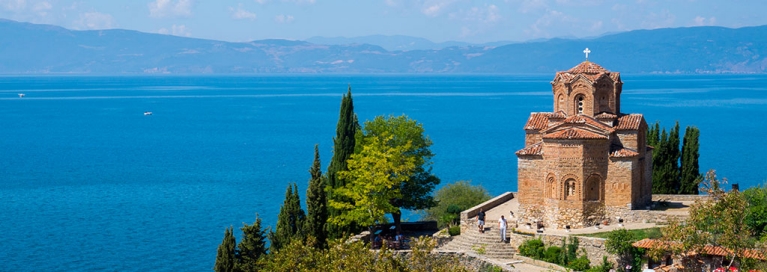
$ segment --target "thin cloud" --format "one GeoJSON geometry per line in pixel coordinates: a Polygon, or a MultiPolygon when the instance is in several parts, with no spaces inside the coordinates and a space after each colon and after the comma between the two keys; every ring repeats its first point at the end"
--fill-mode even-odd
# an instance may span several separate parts
{"type": "Polygon", "coordinates": [[[158,32],[159,34],[172,35],[177,36],[190,37],[191,33],[189,29],[184,25],[179,25],[173,24],[175,25],[172,25],[171,29],[161,28],[158,32]]]}
{"type": "Polygon", "coordinates": [[[255,20],[257,17],[255,13],[248,11],[244,9],[241,6],[237,8],[229,7],[230,12],[231,16],[233,19],[242,20],[255,20]]]}
{"type": "Polygon", "coordinates": [[[26,0],[0,0],[0,4],[5,10],[13,12],[20,12],[26,9],[26,0]]]}
{"type": "Polygon", "coordinates": [[[281,14],[276,16],[275,15],[274,21],[278,23],[290,23],[294,21],[294,17],[291,15],[285,15],[281,14]]]}
{"type": "Polygon", "coordinates": [[[150,14],[150,17],[158,18],[171,17],[187,17],[192,15],[191,7],[192,5],[192,0],[179,0],[175,1],[171,0],[158,0],[149,3],[148,6],[150,14]]]}
{"type": "Polygon", "coordinates": [[[115,24],[114,18],[109,14],[97,12],[86,12],[80,14],[78,20],[74,22],[74,28],[79,29],[86,29],[90,30],[99,29],[109,29],[114,28],[115,24]]]}

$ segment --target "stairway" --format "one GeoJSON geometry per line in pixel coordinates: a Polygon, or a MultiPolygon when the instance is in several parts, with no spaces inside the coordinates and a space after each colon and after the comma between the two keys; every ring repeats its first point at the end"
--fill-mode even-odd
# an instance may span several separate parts
{"type": "MultiPolygon", "coordinates": [[[[440,250],[472,252],[492,259],[501,260],[512,259],[516,253],[516,248],[512,247],[508,242],[500,243],[500,233],[498,228],[488,228],[487,226],[484,233],[480,233],[477,229],[473,228],[453,237],[454,239],[438,249],[440,250]],[[481,252],[484,247],[484,254],[481,252]]],[[[507,239],[510,232],[510,229],[507,229],[507,239]]]]}

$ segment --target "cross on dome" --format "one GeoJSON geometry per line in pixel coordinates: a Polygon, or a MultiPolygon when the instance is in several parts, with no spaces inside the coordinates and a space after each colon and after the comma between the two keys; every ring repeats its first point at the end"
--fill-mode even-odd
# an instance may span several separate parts
{"type": "Polygon", "coordinates": [[[587,48],[582,52],[585,53],[586,57],[587,60],[588,58],[589,53],[591,53],[591,51],[587,48]]]}

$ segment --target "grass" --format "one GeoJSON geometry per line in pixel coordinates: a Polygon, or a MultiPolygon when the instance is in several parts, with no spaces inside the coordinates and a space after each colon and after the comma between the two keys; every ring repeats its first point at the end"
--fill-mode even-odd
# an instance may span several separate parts
{"type": "MultiPolygon", "coordinates": [[[[639,240],[647,238],[656,239],[662,237],[660,230],[661,229],[657,227],[653,227],[653,228],[629,230],[630,233],[634,234],[637,239],[639,240]]],[[[578,235],[580,236],[589,237],[602,238],[606,239],[610,232],[601,232],[599,233],[588,234],[578,235]]]]}

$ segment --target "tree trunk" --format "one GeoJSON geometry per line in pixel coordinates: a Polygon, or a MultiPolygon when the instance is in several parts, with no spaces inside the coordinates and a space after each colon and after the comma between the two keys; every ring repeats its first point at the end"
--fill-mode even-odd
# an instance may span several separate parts
{"type": "Polygon", "coordinates": [[[398,211],[394,212],[391,214],[395,225],[396,229],[397,232],[401,232],[401,214],[402,216],[401,210],[396,210],[398,211]]]}

